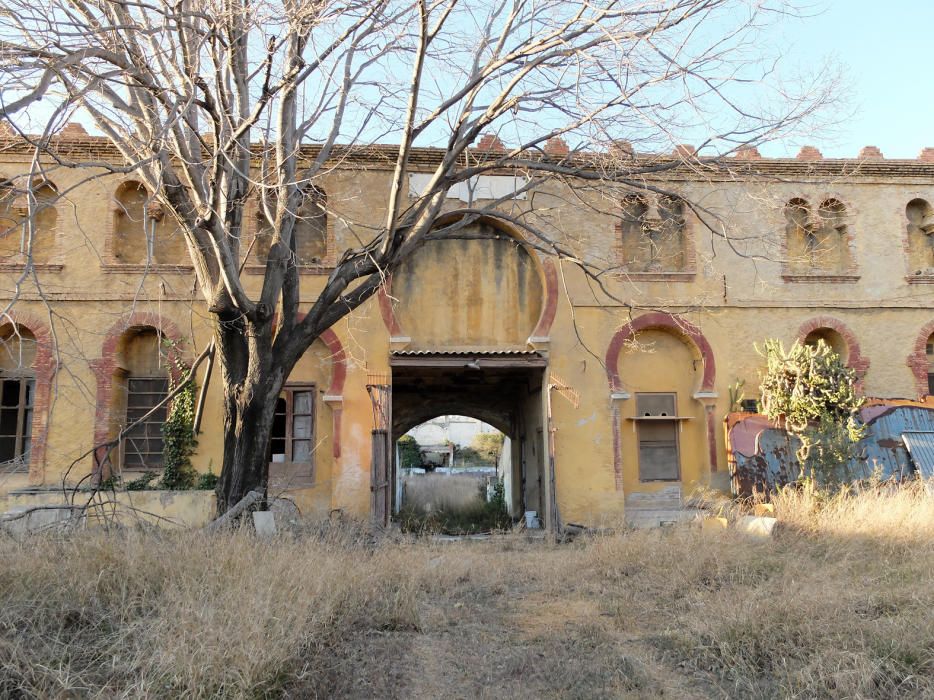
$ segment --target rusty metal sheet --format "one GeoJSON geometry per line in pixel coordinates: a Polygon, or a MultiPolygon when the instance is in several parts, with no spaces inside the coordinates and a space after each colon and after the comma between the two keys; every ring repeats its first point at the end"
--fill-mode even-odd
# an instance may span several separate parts
{"type": "MultiPolygon", "coordinates": [[[[877,473],[883,478],[903,479],[912,476],[915,470],[903,434],[934,434],[934,407],[918,403],[879,401],[860,412],[868,430],[858,449],[859,457],[850,463],[849,468],[853,479],[865,479],[877,473]]],[[[733,489],[739,495],[749,495],[755,491],[768,491],[795,480],[800,470],[795,454],[798,446],[797,441],[759,415],[749,415],[729,424],[728,434],[729,452],[733,489]]],[[[931,459],[928,463],[934,466],[934,437],[931,441],[931,459]]]]}
{"type": "Polygon", "coordinates": [[[902,437],[914,464],[920,474],[927,479],[934,478],[934,432],[903,432],[902,437]]]}

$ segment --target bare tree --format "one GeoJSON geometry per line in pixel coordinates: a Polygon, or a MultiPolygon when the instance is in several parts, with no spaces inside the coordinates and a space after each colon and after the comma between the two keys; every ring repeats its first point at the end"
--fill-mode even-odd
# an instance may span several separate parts
{"type": "MultiPolygon", "coordinates": [[[[0,12],[0,111],[42,157],[64,167],[135,174],[182,229],[204,302],[216,321],[214,337],[223,372],[225,447],[217,494],[220,513],[267,480],[266,455],[277,397],[296,362],[319,335],[370,297],[401,262],[427,240],[442,237],[483,215],[499,216],[522,228],[536,247],[575,262],[599,284],[597,264],[576,254],[547,224],[547,212],[531,217],[508,213],[500,201],[469,202],[452,216],[444,207],[447,190],[494,171],[522,174],[520,191],[533,192],[545,182],[561,179],[574,191],[592,189],[613,211],[620,189],[653,190],[646,178],[677,166],[719,167],[717,157],[788,131],[829,97],[825,92],[803,89],[795,100],[783,94],[777,108],[765,97],[773,67],[756,49],[759,24],[789,10],[780,1],[740,0],[509,0],[177,0],[163,3],[116,0],[7,0],[0,12]],[[303,203],[327,173],[379,142],[392,144],[393,170],[381,226],[352,230],[359,243],[339,252],[317,300],[302,314],[295,233],[303,203]],[[122,154],[123,163],[78,161],[56,150],[51,134],[77,112],[122,154]],[[264,226],[271,232],[261,291],[251,297],[240,274],[245,251],[245,208],[251,197],[259,201],[264,226]],[[632,149],[670,153],[677,134],[701,134],[703,157],[687,152],[682,160],[631,157],[632,149]],[[413,148],[439,147],[435,168],[414,193],[407,186],[413,148]],[[476,150],[481,135],[501,136],[476,150]],[[43,134],[27,126],[41,114],[43,134]]],[[[330,214],[340,203],[324,202],[330,214]]]]}

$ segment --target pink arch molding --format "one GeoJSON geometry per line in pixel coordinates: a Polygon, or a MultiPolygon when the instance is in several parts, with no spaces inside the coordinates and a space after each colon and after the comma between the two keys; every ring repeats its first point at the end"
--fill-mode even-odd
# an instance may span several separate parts
{"type": "MultiPolygon", "coordinates": [[[[698,328],[686,320],[664,312],[651,312],[638,317],[620,328],[614,335],[609,344],[605,359],[605,367],[611,392],[625,391],[618,372],[619,356],[625,344],[633,339],[639,332],[647,330],[665,330],[671,332],[691,344],[701,356],[704,364],[704,370],[700,388],[702,392],[714,392],[716,367],[713,351],[708,341],[698,328]]],[[[621,416],[618,402],[614,401],[611,412],[614,446],[614,474],[617,491],[621,491],[623,487],[621,416]]],[[[716,423],[713,402],[705,402],[708,455],[711,471],[717,471],[716,423]]]]}
{"type": "Polygon", "coordinates": [[[614,335],[609,344],[605,359],[605,366],[611,391],[622,391],[624,388],[619,376],[618,365],[619,356],[625,344],[633,339],[639,332],[647,330],[667,330],[690,342],[700,354],[704,364],[704,370],[700,390],[711,393],[714,389],[716,374],[716,365],[712,349],[708,341],[698,328],[684,319],[664,312],[651,312],[638,317],[620,328],[614,335]]]}

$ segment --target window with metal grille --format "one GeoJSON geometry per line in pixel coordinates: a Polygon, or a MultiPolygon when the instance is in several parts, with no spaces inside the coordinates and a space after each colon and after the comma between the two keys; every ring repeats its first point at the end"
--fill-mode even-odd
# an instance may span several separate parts
{"type": "MultiPolygon", "coordinates": [[[[163,438],[162,429],[167,417],[167,407],[163,405],[129,431],[123,442],[123,469],[161,469],[163,465],[163,438]]],[[[167,396],[169,381],[167,377],[130,377],[127,381],[127,402],[126,425],[130,425],[147,414],[167,396]]]]}
{"type": "Polygon", "coordinates": [[[0,378],[0,462],[13,464],[14,470],[24,470],[28,468],[31,441],[35,380],[31,378],[0,378]]]}
{"type": "Polygon", "coordinates": [[[676,409],[676,394],[636,394],[636,411],[639,454],[639,475],[641,481],[677,481],[680,477],[679,450],[678,440],[679,426],[676,409]]]}
{"type": "Polygon", "coordinates": [[[270,444],[271,461],[278,464],[283,462],[312,464],[315,438],[315,387],[311,385],[293,385],[285,388],[277,402],[270,444]]]}

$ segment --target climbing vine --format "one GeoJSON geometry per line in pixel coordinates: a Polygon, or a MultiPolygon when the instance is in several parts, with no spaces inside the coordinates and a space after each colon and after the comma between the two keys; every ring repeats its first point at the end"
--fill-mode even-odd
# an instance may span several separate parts
{"type": "MultiPolygon", "coordinates": [[[[197,441],[194,431],[194,416],[197,397],[197,384],[192,380],[184,384],[172,402],[166,421],[162,427],[163,441],[163,473],[160,485],[164,489],[179,490],[191,489],[195,486],[198,475],[192,464],[191,459],[197,445],[197,441]]],[[[190,367],[174,353],[170,353],[176,365],[178,376],[184,377],[189,373],[190,367]]],[[[171,390],[175,390],[178,386],[173,378],[171,390]]]]}
{"type": "Polygon", "coordinates": [[[865,426],[858,421],[858,412],[865,400],[857,391],[855,371],[845,366],[838,354],[821,339],[813,346],[795,342],[787,353],[779,340],[769,339],[757,350],[766,360],[766,369],[761,378],[761,411],[771,419],[783,423],[786,431],[801,442],[796,454],[800,468],[799,479],[823,485],[831,485],[849,479],[849,463],[857,456],[857,444],[865,433],[865,426]]]}

